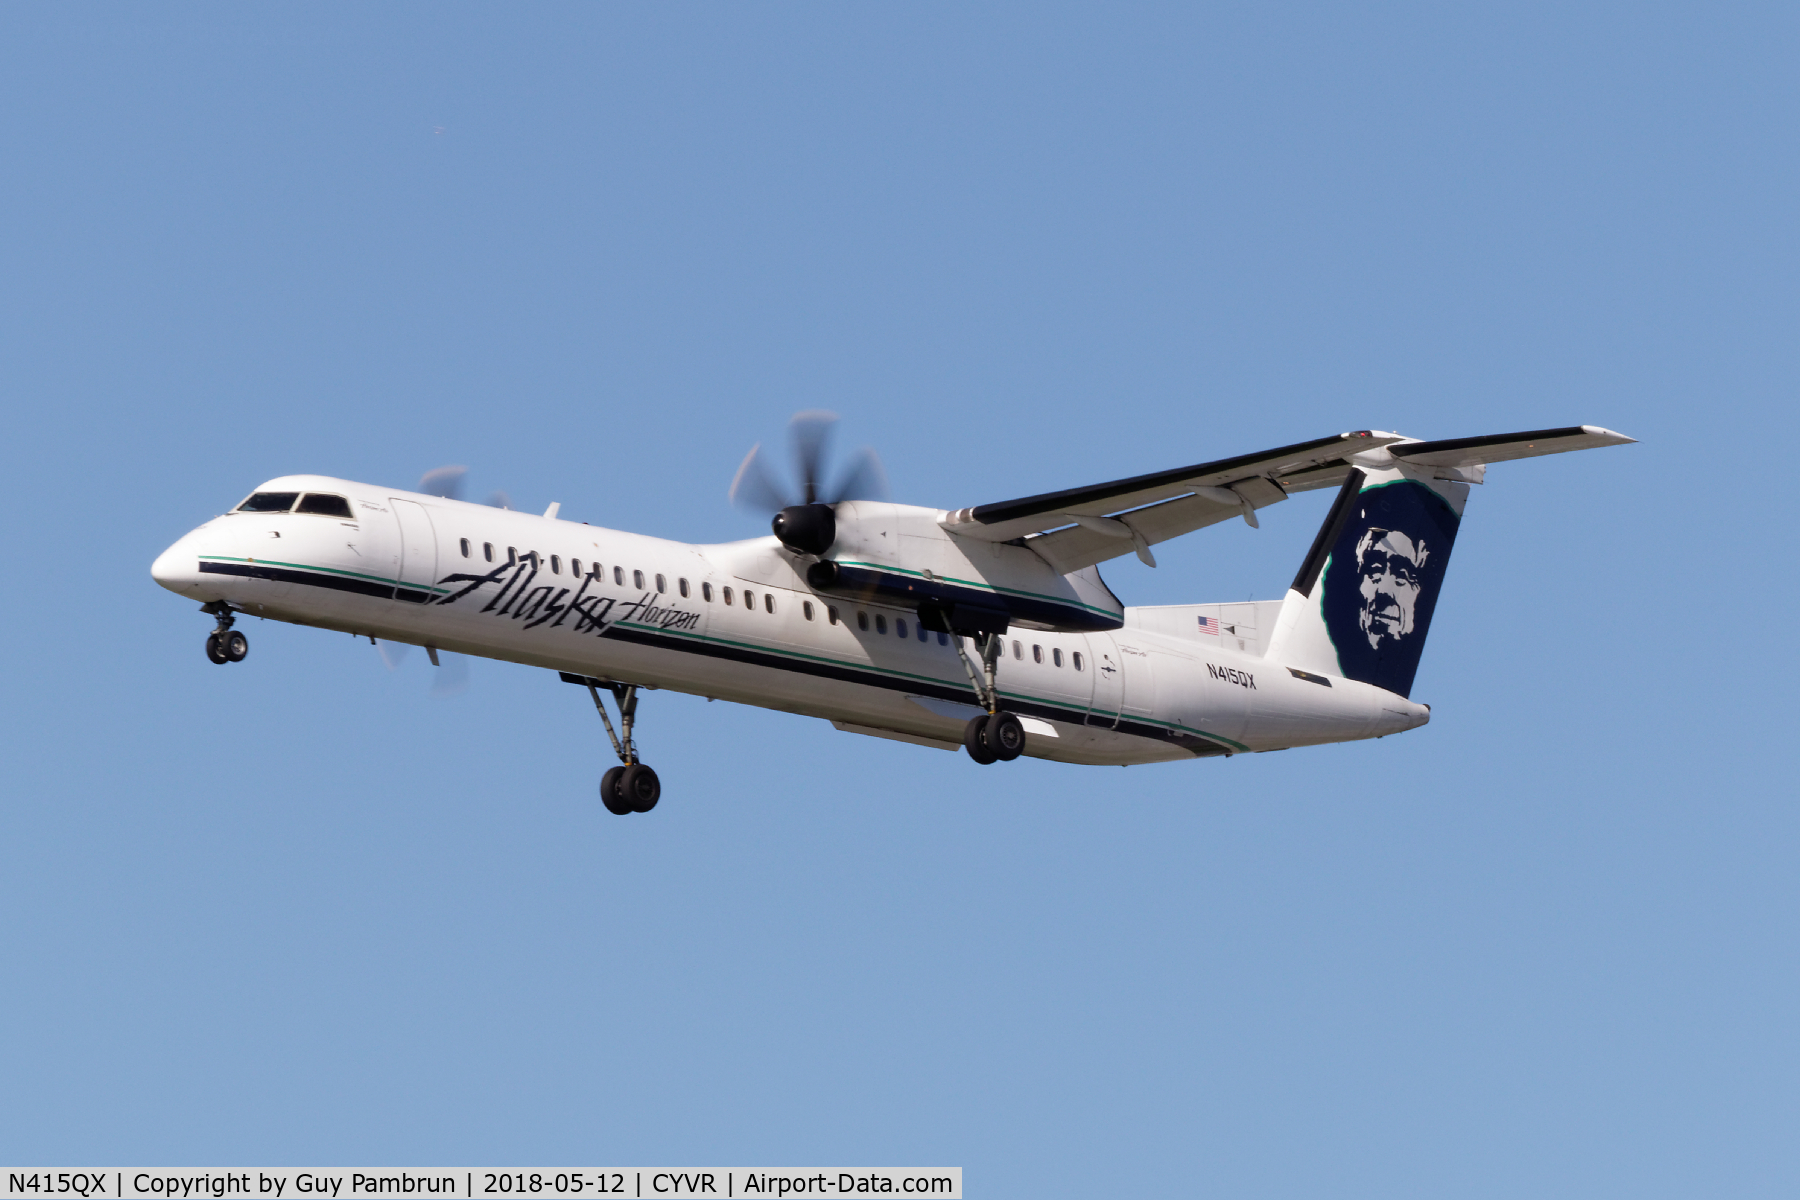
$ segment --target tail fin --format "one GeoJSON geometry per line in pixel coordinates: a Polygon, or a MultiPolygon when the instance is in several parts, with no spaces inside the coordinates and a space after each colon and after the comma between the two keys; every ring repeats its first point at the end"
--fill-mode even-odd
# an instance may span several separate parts
{"type": "Polygon", "coordinates": [[[1409,697],[1469,490],[1466,483],[1433,478],[1435,469],[1401,463],[1392,468],[1368,471],[1352,469],[1285,599],[1268,654],[1276,663],[1364,682],[1409,697]]]}

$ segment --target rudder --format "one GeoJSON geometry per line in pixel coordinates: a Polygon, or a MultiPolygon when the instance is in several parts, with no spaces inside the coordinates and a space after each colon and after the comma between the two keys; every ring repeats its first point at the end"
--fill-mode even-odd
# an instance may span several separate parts
{"type": "Polygon", "coordinates": [[[1377,471],[1351,470],[1287,596],[1268,656],[1280,663],[1357,680],[1409,697],[1468,494],[1468,484],[1432,478],[1433,470],[1404,465],[1377,471]]]}

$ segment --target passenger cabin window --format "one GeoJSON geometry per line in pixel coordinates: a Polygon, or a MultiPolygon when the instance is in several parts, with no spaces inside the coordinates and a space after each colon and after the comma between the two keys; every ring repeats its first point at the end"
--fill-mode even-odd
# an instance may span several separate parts
{"type": "Polygon", "coordinates": [[[904,639],[908,637],[908,629],[904,618],[896,618],[895,623],[896,634],[898,638],[904,639]]]}
{"type": "Polygon", "coordinates": [[[287,512],[291,510],[299,496],[298,492],[260,492],[254,494],[240,504],[237,511],[242,512],[268,513],[287,512]]]}
{"type": "Polygon", "coordinates": [[[1052,652],[1053,666],[1060,668],[1063,664],[1063,654],[1060,648],[1053,648],[1052,652]]]}
{"type": "Polygon", "coordinates": [[[1032,649],[1033,661],[1040,664],[1044,661],[1043,650],[1041,645],[1034,645],[1032,649]]]}
{"type": "Polygon", "coordinates": [[[507,546],[507,560],[509,565],[514,564],[518,561],[518,553],[515,547],[507,546]]]}
{"type": "Polygon", "coordinates": [[[581,563],[579,559],[571,558],[570,563],[570,573],[572,577],[580,578],[582,574],[581,567],[581,563]]]}
{"type": "Polygon", "coordinates": [[[940,646],[947,646],[949,642],[947,633],[940,631],[936,634],[937,641],[940,646]]]}
{"type": "Polygon", "coordinates": [[[729,586],[725,586],[722,590],[722,600],[725,605],[729,606],[734,603],[734,593],[733,588],[729,586]]]}
{"type": "Polygon", "coordinates": [[[771,614],[775,613],[775,602],[772,593],[764,593],[764,607],[766,613],[771,614]]]}
{"type": "Polygon", "coordinates": [[[887,624],[885,615],[881,614],[876,614],[875,619],[876,633],[884,635],[887,633],[887,624]]]}
{"type": "Polygon", "coordinates": [[[701,591],[703,600],[709,603],[713,601],[713,592],[712,585],[708,582],[703,582],[701,591]]]}
{"type": "Polygon", "coordinates": [[[1072,664],[1075,671],[1083,671],[1083,656],[1081,652],[1077,651],[1072,653],[1072,664]]]}
{"type": "Polygon", "coordinates": [[[1021,643],[1017,640],[1012,641],[1012,652],[1015,660],[1022,660],[1023,656],[1021,643]]]}
{"type": "Polygon", "coordinates": [[[857,614],[857,620],[859,629],[866,632],[869,628],[869,617],[866,611],[859,611],[857,614]]]}
{"type": "Polygon", "coordinates": [[[460,549],[462,557],[468,558],[471,554],[471,545],[469,539],[463,537],[460,541],[460,549]]]}
{"type": "Polygon", "coordinates": [[[494,546],[490,543],[483,543],[484,560],[490,563],[494,561],[494,546]]]}
{"type": "Polygon", "coordinates": [[[840,622],[840,616],[838,610],[833,606],[827,606],[828,624],[835,626],[840,622]]]}
{"type": "Polygon", "coordinates": [[[814,620],[814,609],[811,601],[803,601],[803,616],[805,620],[810,621],[814,620]]]}
{"type": "Polygon", "coordinates": [[[614,583],[618,586],[623,586],[624,582],[624,576],[622,567],[616,566],[613,570],[614,583]]]}
{"type": "Polygon", "coordinates": [[[552,574],[561,574],[561,563],[560,556],[556,555],[552,555],[550,559],[552,574]]]}
{"type": "Polygon", "coordinates": [[[917,636],[919,641],[923,642],[927,642],[929,637],[929,632],[921,623],[917,627],[917,636]]]}
{"type": "Polygon", "coordinates": [[[667,592],[667,586],[664,574],[659,573],[655,575],[656,590],[659,594],[667,592]]]}
{"type": "Polygon", "coordinates": [[[347,500],[342,496],[327,494],[308,493],[301,500],[295,511],[303,513],[328,516],[348,520],[354,519],[354,515],[347,500]]]}
{"type": "Polygon", "coordinates": [[[641,570],[633,570],[633,586],[641,591],[645,585],[644,575],[641,570]]]}
{"type": "Polygon", "coordinates": [[[755,604],[753,591],[746,589],[743,593],[744,606],[748,609],[754,610],[755,604]]]}
{"type": "Polygon", "coordinates": [[[690,589],[688,580],[681,577],[678,581],[678,590],[681,597],[686,598],[690,597],[690,589]]]}

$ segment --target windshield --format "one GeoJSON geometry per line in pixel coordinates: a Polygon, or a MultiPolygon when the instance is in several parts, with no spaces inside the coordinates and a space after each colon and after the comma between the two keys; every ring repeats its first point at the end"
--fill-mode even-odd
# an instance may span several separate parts
{"type": "Polygon", "coordinates": [[[347,500],[343,496],[315,493],[307,493],[295,510],[301,513],[307,513],[351,519],[353,515],[347,500]]]}
{"type": "Polygon", "coordinates": [[[239,505],[237,511],[262,513],[287,512],[292,508],[299,492],[259,492],[254,494],[239,505]]]}

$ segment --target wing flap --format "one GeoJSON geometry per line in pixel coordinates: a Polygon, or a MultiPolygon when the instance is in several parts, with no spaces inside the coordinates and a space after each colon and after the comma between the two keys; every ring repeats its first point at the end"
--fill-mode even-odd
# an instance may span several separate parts
{"type": "Polygon", "coordinates": [[[1190,495],[1122,514],[1116,520],[1123,528],[1120,534],[1099,532],[1091,526],[1078,525],[1026,538],[1026,546],[1042,556],[1059,574],[1068,574],[1085,567],[1138,551],[1139,538],[1147,546],[1238,516],[1244,511],[1241,505],[1221,503],[1198,496],[1190,495]]]}

